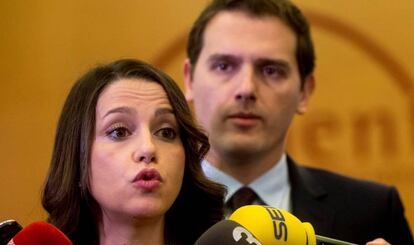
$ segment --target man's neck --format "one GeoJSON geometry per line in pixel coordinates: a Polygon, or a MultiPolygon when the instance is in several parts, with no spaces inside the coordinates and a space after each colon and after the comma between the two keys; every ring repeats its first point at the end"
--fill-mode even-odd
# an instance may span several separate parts
{"type": "Polygon", "coordinates": [[[211,164],[222,171],[236,179],[240,182],[247,185],[265,173],[274,166],[278,162],[282,155],[284,151],[276,152],[272,152],[272,154],[257,154],[254,156],[249,156],[249,157],[245,155],[242,157],[226,155],[222,154],[222,155],[217,154],[214,151],[210,150],[206,156],[206,160],[211,164]],[[260,155],[262,157],[257,157],[260,155]]]}

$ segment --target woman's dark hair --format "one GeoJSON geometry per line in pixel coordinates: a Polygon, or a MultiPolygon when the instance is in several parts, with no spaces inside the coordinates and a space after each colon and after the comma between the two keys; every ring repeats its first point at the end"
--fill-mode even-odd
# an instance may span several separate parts
{"type": "Polygon", "coordinates": [[[298,64],[300,76],[303,85],[304,79],[313,72],[315,64],[315,56],[313,44],[311,37],[309,24],[304,16],[298,8],[289,0],[213,0],[203,11],[194,23],[189,35],[187,49],[187,54],[193,70],[197,62],[203,46],[204,33],[207,26],[210,22],[218,13],[226,11],[242,11],[254,17],[272,16],[281,19],[295,34],[297,38],[296,53],[296,59],[298,64]]]}
{"type": "Polygon", "coordinates": [[[63,107],[57,127],[52,157],[42,196],[42,205],[49,214],[48,221],[62,231],[76,244],[99,244],[99,238],[97,222],[101,214],[99,206],[90,193],[90,185],[89,180],[91,148],[95,133],[95,113],[98,99],[102,91],[110,84],[121,79],[137,78],[160,84],[166,92],[179,126],[180,137],[185,151],[185,167],[182,187],[178,196],[171,208],[167,211],[165,221],[165,239],[168,244],[193,244],[202,233],[212,225],[223,218],[223,197],[225,192],[224,187],[208,180],[202,172],[200,163],[210,147],[206,135],[199,130],[195,124],[188,105],[180,89],[170,77],[161,71],[141,61],[130,59],[122,59],[109,64],[96,67],[84,75],[75,83],[70,92],[63,107]]]}

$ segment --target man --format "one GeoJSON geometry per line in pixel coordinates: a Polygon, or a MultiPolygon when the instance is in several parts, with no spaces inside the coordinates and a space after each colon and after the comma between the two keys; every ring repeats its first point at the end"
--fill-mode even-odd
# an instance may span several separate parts
{"type": "MultiPolygon", "coordinates": [[[[254,203],[262,204],[282,208],[291,212],[302,221],[310,222],[318,234],[356,243],[363,244],[380,236],[394,244],[412,244],[413,240],[406,220],[404,216],[402,204],[395,188],[341,176],[321,170],[299,166],[285,153],[286,138],[288,129],[295,114],[305,114],[315,82],[313,74],[315,56],[308,23],[298,8],[286,0],[215,0],[204,10],[194,24],[189,37],[187,51],[188,57],[184,66],[184,71],[187,99],[193,103],[197,120],[209,135],[211,148],[203,164],[203,168],[207,176],[216,181],[225,184],[228,188],[227,202],[230,210],[237,208],[238,189],[251,195],[254,203]]],[[[384,240],[379,239],[367,244],[387,244],[384,240]]]]}

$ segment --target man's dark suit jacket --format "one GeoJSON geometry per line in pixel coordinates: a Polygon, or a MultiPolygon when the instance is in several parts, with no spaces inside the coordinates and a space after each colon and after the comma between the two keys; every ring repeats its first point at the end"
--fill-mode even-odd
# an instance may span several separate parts
{"type": "Polygon", "coordinates": [[[299,166],[288,156],[288,165],[291,187],[292,213],[303,222],[308,222],[312,224],[315,230],[316,234],[359,244],[363,244],[376,238],[382,237],[393,245],[406,245],[413,244],[413,238],[404,215],[404,210],[397,190],[393,187],[383,185],[371,182],[359,180],[343,176],[326,171],[314,168],[299,166]]]}

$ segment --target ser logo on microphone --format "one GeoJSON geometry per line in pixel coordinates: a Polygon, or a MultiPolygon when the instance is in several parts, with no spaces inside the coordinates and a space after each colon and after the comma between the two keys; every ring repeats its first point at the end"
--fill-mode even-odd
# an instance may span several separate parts
{"type": "Polygon", "coordinates": [[[275,238],[278,240],[281,240],[282,236],[284,236],[283,240],[286,241],[287,241],[288,235],[288,230],[287,226],[285,222],[285,219],[282,213],[279,209],[276,208],[266,207],[266,210],[269,214],[272,220],[274,231],[275,238]]]}

